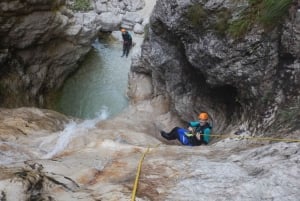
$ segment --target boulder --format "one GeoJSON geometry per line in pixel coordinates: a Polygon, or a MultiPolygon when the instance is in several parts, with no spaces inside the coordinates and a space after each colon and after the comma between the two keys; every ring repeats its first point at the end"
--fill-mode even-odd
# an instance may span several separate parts
{"type": "Polygon", "coordinates": [[[113,14],[115,13],[110,12],[106,12],[101,14],[100,14],[98,18],[99,22],[101,25],[101,31],[111,31],[118,30],[121,24],[122,16],[118,14],[118,15],[113,14]]]}
{"type": "Polygon", "coordinates": [[[140,25],[142,24],[136,23],[133,28],[133,31],[138,34],[143,34],[144,32],[144,26],[140,25]]]}

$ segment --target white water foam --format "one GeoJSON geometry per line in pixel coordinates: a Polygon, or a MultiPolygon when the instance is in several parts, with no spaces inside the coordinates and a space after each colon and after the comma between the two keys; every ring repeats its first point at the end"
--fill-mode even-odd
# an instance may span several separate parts
{"type": "MultiPolygon", "coordinates": [[[[60,153],[66,149],[66,148],[73,138],[78,137],[83,134],[87,134],[86,130],[94,128],[96,124],[100,121],[107,119],[109,115],[108,108],[104,106],[103,106],[100,111],[95,114],[97,114],[96,118],[83,121],[84,122],[78,123],[72,121],[66,125],[64,130],[58,133],[57,140],[55,145],[53,149],[44,156],[41,158],[45,159],[49,159],[60,153]]],[[[41,147],[46,143],[45,141],[39,146],[41,147]]]]}

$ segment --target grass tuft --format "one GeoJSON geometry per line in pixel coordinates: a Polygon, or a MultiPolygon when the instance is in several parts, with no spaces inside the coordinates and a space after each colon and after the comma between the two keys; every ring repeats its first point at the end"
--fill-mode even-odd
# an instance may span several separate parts
{"type": "Polygon", "coordinates": [[[244,36],[247,31],[255,24],[261,25],[264,29],[269,30],[273,29],[277,25],[278,25],[287,13],[289,8],[294,0],[248,0],[249,7],[242,12],[240,18],[232,22],[229,26],[228,32],[232,37],[238,38],[244,36]]]}
{"type": "Polygon", "coordinates": [[[89,0],[75,0],[74,4],[73,5],[72,9],[78,11],[85,11],[90,10],[90,7],[91,5],[89,0]]]}
{"type": "Polygon", "coordinates": [[[192,25],[193,27],[198,28],[202,28],[202,24],[204,20],[207,16],[208,15],[204,8],[203,8],[201,4],[196,4],[194,5],[189,7],[186,14],[186,17],[192,25]]]}

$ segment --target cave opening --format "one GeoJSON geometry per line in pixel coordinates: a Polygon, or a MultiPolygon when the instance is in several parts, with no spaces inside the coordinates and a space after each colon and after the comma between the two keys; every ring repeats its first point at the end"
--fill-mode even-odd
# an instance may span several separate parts
{"type": "Polygon", "coordinates": [[[221,85],[223,86],[218,86],[210,88],[209,93],[210,98],[211,96],[211,100],[223,110],[226,116],[230,120],[235,114],[239,114],[240,113],[241,105],[238,100],[239,100],[238,96],[238,92],[237,88],[231,85],[221,85]]]}

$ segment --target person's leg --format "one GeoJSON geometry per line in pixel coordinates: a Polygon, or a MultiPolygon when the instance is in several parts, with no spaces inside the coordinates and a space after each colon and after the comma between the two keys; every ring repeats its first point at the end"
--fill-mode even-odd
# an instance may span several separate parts
{"type": "Polygon", "coordinates": [[[121,57],[124,57],[125,53],[125,46],[123,46],[123,55],[122,53],[121,57]]]}
{"type": "Polygon", "coordinates": [[[181,128],[177,130],[178,135],[176,136],[179,138],[177,138],[181,143],[183,145],[191,145],[189,138],[189,137],[185,134],[189,131],[183,128],[181,128]]]}
{"type": "Polygon", "coordinates": [[[125,52],[127,58],[129,53],[130,47],[129,45],[128,45],[126,45],[126,51],[125,52]]]}
{"type": "Polygon", "coordinates": [[[178,138],[178,129],[181,129],[178,127],[173,128],[169,133],[168,133],[164,131],[161,131],[161,136],[168,140],[174,140],[178,138]]]}
{"type": "Polygon", "coordinates": [[[123,57],[125,55],[126,51],[126,46],[127,45],[123,44],[123,53],[121,57],[123,57]]]}

